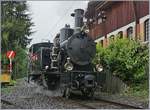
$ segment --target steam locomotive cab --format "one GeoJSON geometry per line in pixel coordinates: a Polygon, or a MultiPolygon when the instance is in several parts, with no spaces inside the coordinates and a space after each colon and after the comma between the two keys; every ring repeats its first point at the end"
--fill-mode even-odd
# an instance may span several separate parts
{"type": "Polygon", "coordinates": [[[28,63],[28,81],[32,81],[30,80],[34,81],[39,80],[40,77],[45,69],[45,67],[50,66],[51,62],[50,57],[51,49],[53,44],[49,42],[41,42],[43,43],[38,43],[34,44],[29,48],[28,63]]]}

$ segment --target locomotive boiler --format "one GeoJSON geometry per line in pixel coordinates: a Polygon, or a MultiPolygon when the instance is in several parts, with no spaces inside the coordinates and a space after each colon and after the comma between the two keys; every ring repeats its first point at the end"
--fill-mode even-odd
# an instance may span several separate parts
{"type": "Polygon", "coordinates": [[[62,93],[62,95],[66,97],[67,98],[69,97],[71,92],[74,91],[80,91],[83,95],[88,96],[93,96],[94,93],[97,86],[98,82],[97,78],[99,73],[95,68],[95,67],[92,63],[92,61],[95,55],[96,51],[96,45],[94,41],[91,38],[85,31],[85,25],[83,21],[84,14],[84,10],[80,9],[76,9],[71,15],[75,20],[75,24],[74,28],[70,28],[70,27],[71,26],[66,24],[64,28],[61,29],[59,35],[58,33],[54,39],[54,42],[49,51],[50,56],[46,61],[49,63],[45,63],[44,68],[41,74],[41,75],[37,78],[42,80],[41,81],[45,87],[52,91],[55,90],[60,89],[62,93]]]}

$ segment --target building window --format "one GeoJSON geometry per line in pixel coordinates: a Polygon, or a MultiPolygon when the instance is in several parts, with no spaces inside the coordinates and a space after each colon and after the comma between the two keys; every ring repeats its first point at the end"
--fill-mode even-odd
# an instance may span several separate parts
{"type": "Polygon", "coordinates": [[[116,36],[112,35],[110,37],[111,40],[114,40],[114,37],[116,36]]]}
{"type": "Polygon", "coordinates": [[[98,18],[98,24],[102,23],[102,18],[98,18]]]}
{"type": "Polygon", "coordinates": [[[127,38],[131,39],[133,36],[133,27],[129,27],[127,30],[127,38]]]}
{"type": "Polygon", "coordinates": [[[123,32],[121,30],[119,33],[118,31],[118,36],[119,38],[123,38],[123,32]]]}
{"type": "Polygon", "coordinates": [[[144,41],[148,41],[149,37],[149,19],[147,19],[144,23],[144,41]]]}
{"type": "Polygon", "coordinates": [[[103,46],[103,40],[100,41],[102,48],[103,46]]]}

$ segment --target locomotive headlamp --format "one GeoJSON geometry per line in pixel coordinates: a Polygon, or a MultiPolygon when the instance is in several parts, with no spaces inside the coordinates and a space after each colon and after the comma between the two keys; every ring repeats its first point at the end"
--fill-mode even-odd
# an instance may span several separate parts
{"type": "Polygon", "coordinates": [[[73,70],[73,65],[70,61],[70,58],[68,56],[67,61],[64,66],[66,70],[70,71],[73,70]]]}
{"type": "Polygon", "coordinates": [[[49,67],[50,66],[45,66],[46,71],[49,67]]]}
{"type": "Polygon", "coordinates": [[[96,67],[97,71],[99,72],[103,71],[103,68],[101,64],[97,64],[96,67]]]}
{"type": "Polygon", "coordinates": [[[89,33],[89,29],[87,29],[86,28],[85,33],[89,33]]]}

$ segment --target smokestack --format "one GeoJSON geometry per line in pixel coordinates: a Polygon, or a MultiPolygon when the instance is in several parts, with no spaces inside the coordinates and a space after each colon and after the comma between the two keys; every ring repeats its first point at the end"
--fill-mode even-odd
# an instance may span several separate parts
{"type": "Polygon", "coordinates": [[[75,28],[79,28],[80,26],[80,28],[84,25],[83,20],[84,14],[84,10],[82,9],[76,9],[73,11],[75,12],[70,15],[74,17],[75,17],[75,28]]]}

